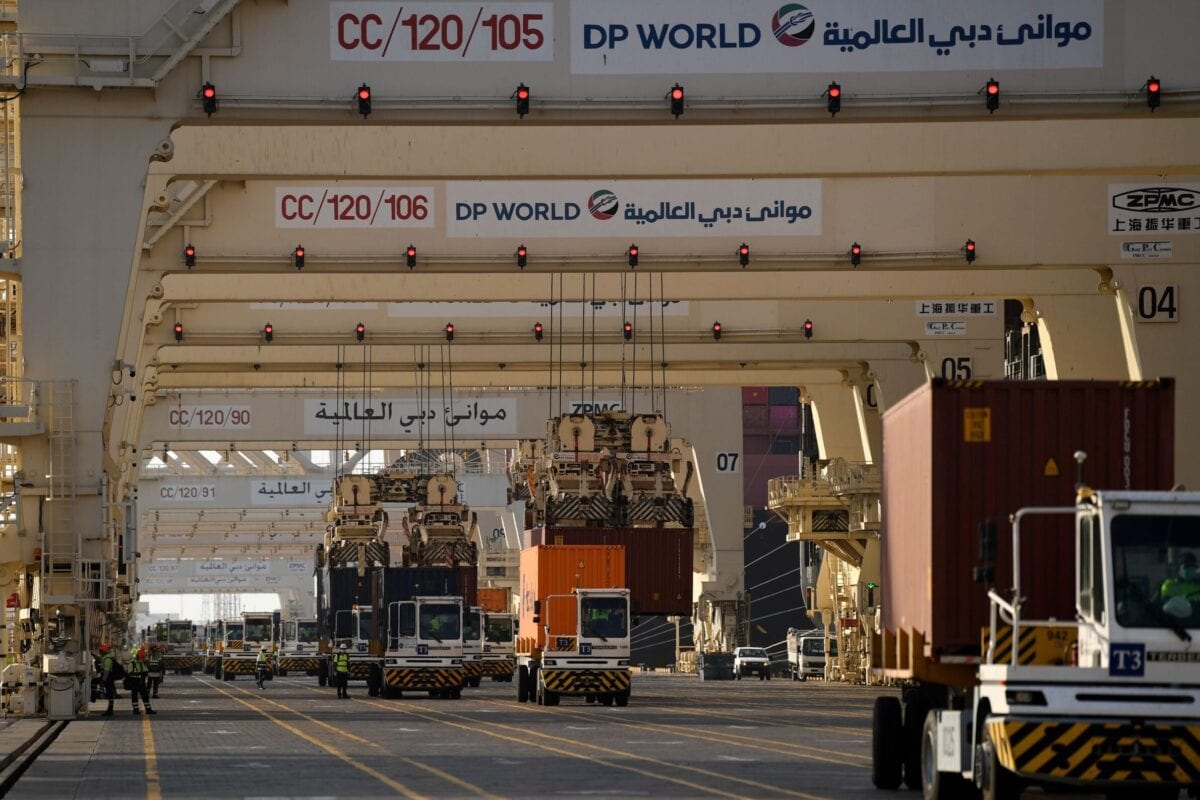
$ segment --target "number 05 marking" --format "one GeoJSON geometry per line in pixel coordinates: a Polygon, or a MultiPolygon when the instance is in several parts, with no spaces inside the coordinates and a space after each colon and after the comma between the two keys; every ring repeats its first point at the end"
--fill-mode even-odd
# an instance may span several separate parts
{"type": "Polygon", "coordinates": [[[719,473],[728,473],[726,474],[738,473],[740,469],[740,453],[736,452],[718,452],[716,455],[716,471],[719,473]]]}

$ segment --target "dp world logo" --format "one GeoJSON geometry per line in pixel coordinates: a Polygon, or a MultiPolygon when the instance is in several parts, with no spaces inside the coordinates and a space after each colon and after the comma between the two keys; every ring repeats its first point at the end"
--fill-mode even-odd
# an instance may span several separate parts
{"type": "Polygon", "coordinates": [[[804,6],[796,3],[788,3],[780,8],[773,16],[771,26],[774,35],[780,43],[790,47],[797,47],[806,43],[812,36],[815,29],[815,19],[813,13],[804,6]]]}
{"type": "Polygon", "coordinates": [[[618,208],[618,197],[610,190],[602,189],[593,193],[588,200],[588,209],[592,216],[599,220],[608,220],[616,215],[618,208]]]}

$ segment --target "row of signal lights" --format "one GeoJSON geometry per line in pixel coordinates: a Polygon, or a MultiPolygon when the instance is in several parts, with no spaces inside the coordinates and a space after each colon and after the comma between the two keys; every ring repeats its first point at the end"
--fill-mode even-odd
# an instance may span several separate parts
{"type": "MultiPolygon", "coordinates": [[[[273,325],[269,322],[264,325],[262,332],[264,340],[268,343],[273,342],[275,330],[273,325]]],[[[634,328],[631,322],[625,321],[622,326],[622,336],[625,341],[632,341],[634,328]]],[[[176,322],[173,327],[175,342],[184,342],[184,327],[182,322],[176,322]]],[[[544,327],[540,321],[534,324],[531,330],[536,341],[541,342],[544,337],[544,327]]],[[[719,341],[724,331],[721,323],[717,321],[712,324],[710,331],[714,340],[719,341]]],[[[355,325],[355,333],[356,341],[361,342],[365,341],[366,328],[364,324],[360,322],[355,325]]],[[[455,326],[451,323],[447,323],[443,330],[447,342],[453,342],[455,335],[455,326]]],[[[813,335],[813,322],[808,318],[803,325],[803,331],[805,339],[811,339],[813,335]]]]}
{"type": "MultiPolygon", "coordinates": [[[[530,112],[531,88],[521,82],[510,97],[515,103],[516,112],[521,119],[530,112]]],[[[822,94],[826,101],[827,110],[832,116],[841,111],[843,91],[839,83],[831,82],[822,94]]],[[[979,91],[985,95],[985,108],[992,114],[999,108],[1001,94],[999,82],[992,78],[979,91]]],[[[669,103],[670,112],[676,119],[684,113],[685,90],[683,86],[677,83],[671,87],[666,96],[669,103]]],[[[1161,105],[1161,81],[1152,75],[1141,88],[1146,94],[1147,105],[1152,112],[1161,105]]],[[[204,83],[200,95],[204,112],[210,116],[218,110],[218,97],[215,85],[211,83],[204,83]]],[[[363,82],[355,93],[358,111],[365,119],[372,113],[371,87],[363,82]]]]}
{"type": "MultiPolygon", "coordinates": [[[[856,267],[861,264],[864,249],[855,241],[847,252],[852,266],[856,267]]],[[[640,250],[636,244],[631,244],[626,251],[627,262],[630,268],[636,268],[639,263],[640,250]]],[[[196,265],[197,249],[190,243],[184,247],[184,264],[190,269],[196,265]]],[[[527,265],[529,252],[524,244],[518,246],[514,254],[517,266],[523,270],[527,265]]],[[[976,243],[968,238],[962,249],[966,263],[974,263],[976,256],[976,243]]],[[[736,251],[740,266],[745,267],[750,264],[750,247],[743,242],[736,251]]],[[[305,248],[299,245],[293,251],[293,262],[297,270],[302,270],[305,262],[305,248]]],[[[406,265],[410,269],[415,268],[417,263],[417,251],[414,245],[409,245],[405,252],[406,265]]]]}

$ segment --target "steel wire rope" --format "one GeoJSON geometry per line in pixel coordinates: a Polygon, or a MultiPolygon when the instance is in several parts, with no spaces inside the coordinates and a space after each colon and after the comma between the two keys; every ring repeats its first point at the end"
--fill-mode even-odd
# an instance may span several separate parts
{"type": "Polygon", "coordinates": [[[743,565],[743,570],[768,557],[772,554],[783,548],[795,543],[792,542],[784,542],[783,544],[769,551],[765,554],[748,563],[743,565]]]}
{"type": "MultiPolygon", "coordinates": [[[[621,372],[620,395],[620,406],[623,412],[627,407],[625,402],[626,382],[626,341],[622,332],[621,343],[621,372]]],[[[628,320],[628,309],[626,300],[627,296],[626,285],[626,275],[622,272],[620,283],[622,331],[624,329],[624,325],[628,320]]]]}
{"type": "Polygon", "coordinates": [[[581,372],[580,385],[580,410],[582,411],[585,402],[586,392],[586,329],[586,305],[587,299],[586,274],[581,274],[581,295],[580,306],[581,316],[580,347],[581,351],[579,367],[581,372]]]}
{"type": "Polygon", "coordinates": [[[550,326],[550,340],[548,344],[548,379],[547,388],[548,410],[547,418],[554,418],[554,356],[553,339],[556,327],[554,323],[554,292],[553,273],[549,276],[550,284],[550,291],[548,303],[550,326]]]}
{"type": "Polygon", "coordinates": [[[563,272],[558,272],[559,288],[558,304],[559,318],[558,379],[558,414],[561,418],[563,412],[563,372],[565,325],[564,315],[565,311],[565,297],[563,283],[563,272]]]}
{"type": "Polygon", "coordinates": [[[655,388],[655,364],[654,360],[655,344],[654,313],[653,277],[651,273],[648,277],[648,298],[647,298],[650,322],[650,350],[648,362],[650,379],[650,408],[652,413],[657,413],[657,400],[655,388]]]}
{"type": "Polygon", "coordinates": [[[666,357],[665,324],[665,286],[663,272],[659,271],[660,283],[660,330],[663,337],[660,349],[661,381],[663,396],[662,415],[664,424],[667,420],[667,394],[666,371],[667,361],[666,357]]]}
{"type": "Polygon", "coordinates": [[[765,585],[788,575],[799,572],[804,568],[801,565],[761,582],[753,587],[746,587],[745,592],[753,591],[765,585]]]}
{"type": "Polygon", "coordinates": [[[638,388],[637,379],[638,341],[639,332],[637,322],[639,276],[634,271],[633,278],[633,299],[631,303],[633,308],[632,317],[632,340],[631,344],[632,360],[631,389],[630,393],[631,401],[631,414],[636,415],[637,392],[638,388]]]}
{"type": "MultiPolygon", "coordinates": [[[[453,417],[454,411],[454,395],[453,372],[453,363],[452,359],[453,351],[453,343],[452,340],[445,345],[446,351],[446,359],[448,367],[449,401],[450,413],[453,417]]],[[[456,433],[455,426],[450,426],[450,442],[451,474],[457,474],[456,463],[454,459],[456,447],[456,433]]],[[[464,473],[466,465],[466,459],[463,455],[464,467],[464,473]]]]}
{"type": "Polygon", "coordinates": [[[593,411],[595,407],[596,376],[595,378],[596,362],[596,319],[597,313],[596,299],[597,295],[596,290],[596,275],[593,271],[592,276],[592,296],[591,300],[592,316],[592,350],[591,365],[592,369],[591,396],[593,411]]]}

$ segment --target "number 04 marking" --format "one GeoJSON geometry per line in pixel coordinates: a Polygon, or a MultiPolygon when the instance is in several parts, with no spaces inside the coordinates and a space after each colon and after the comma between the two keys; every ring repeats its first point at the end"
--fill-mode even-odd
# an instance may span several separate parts
{"type": "Polygon", "coordinates": [[[717,472],[731,474],[740,472],[740,452],[717,452],[715,463],[717,472]]]}

